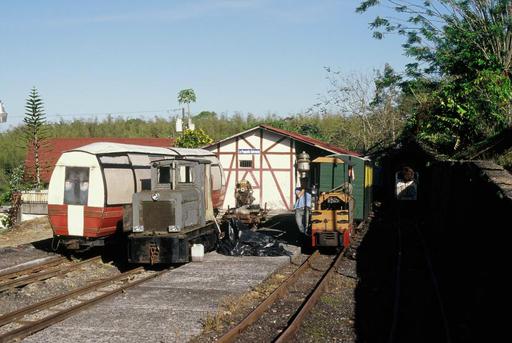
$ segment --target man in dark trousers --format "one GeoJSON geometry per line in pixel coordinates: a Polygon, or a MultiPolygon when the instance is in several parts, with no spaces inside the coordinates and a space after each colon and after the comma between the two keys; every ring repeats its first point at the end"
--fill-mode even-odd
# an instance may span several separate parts
{"type": "Polygon", "coordinates": [[[300,187],[295,188],[295,193],[297,198],[294,206],[296,222],[300,232],[303,234],[306,234],[307,225],[309,221],[310,214],[311,208],[311,194],[304,189],[306,188],[300,187]]]}

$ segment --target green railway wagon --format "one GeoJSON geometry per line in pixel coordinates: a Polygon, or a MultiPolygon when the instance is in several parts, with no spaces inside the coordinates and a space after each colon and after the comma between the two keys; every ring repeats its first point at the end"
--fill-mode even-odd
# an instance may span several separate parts
{"type": "Polygon", "coordinates": [[[344,163],[315,163],[313,170],[313,180],[317,185],[319,192],[327,192],[345,183],[351,183],[352,187],[352,192],[354,199],[354,220],[358,221],[362,221],[366,219],[370,213],[372,200],[373,168],[371,161],[367,158],[359,157],[346,154],[335,154],[328,156],[341,159],[344,163]],[[349,181],[349,169],[351,166],[353,175],[349,181]]]}

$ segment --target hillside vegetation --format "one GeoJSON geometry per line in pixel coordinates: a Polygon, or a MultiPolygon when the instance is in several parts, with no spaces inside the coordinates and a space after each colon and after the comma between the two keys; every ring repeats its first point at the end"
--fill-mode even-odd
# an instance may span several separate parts
{"type": "MultiPolygon", "coordinates": [[[[305,134],[348,149],[361,151],[365,148],[357,133],[359,124],[356,118],[330,114],[298,115],[286,118],[282,118],[275,116],[259,117],[252,115],[235,115],[231,116],[219,115],[213,112],[202,112],[193,118],[197,128],[201,128],[215,141],[243,131],[263,123],[277,127],[305,134]]],[[[47,138],[106,137],[124,137],[128,138],[143,137],[153,137],[157,138],[170,137],[177,137],[174,119],[165,119],[161,117],[156,117],[150,120],[134,119],[127,119],[110,117],[102,121],[95,120],[87,121],[79,120],[47,124],[45,128],[47,138]]],[[[26,151],[22,137],[23,133],[23,125],[0,134],[0,182],[2,186],[6,185],[6,174],[16,166],[24,162],[26,151]]]]}

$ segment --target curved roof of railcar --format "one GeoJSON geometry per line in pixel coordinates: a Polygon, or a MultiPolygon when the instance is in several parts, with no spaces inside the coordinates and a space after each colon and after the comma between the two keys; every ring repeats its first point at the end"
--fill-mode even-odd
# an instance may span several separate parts
{"type": "Polygon", "coordinates": [[[180,156],[214,156],[214,154],[210,151],[202,149],[170,148],[126,144],[105,142],[104,142],[98,142],[82,146],[68,151],[79,151],[94,154],[105,154],[128,153],[137,153],[161,155],[180,156]]]}

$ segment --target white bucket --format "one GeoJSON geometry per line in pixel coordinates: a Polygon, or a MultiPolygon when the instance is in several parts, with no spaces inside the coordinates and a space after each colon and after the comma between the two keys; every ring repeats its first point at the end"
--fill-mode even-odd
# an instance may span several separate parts
{"type": "Polygon", "coordinates": [[[192,262],[201,262],[203,261],[204,253],[204,246],[201,244],[193,244],[191,248],[191,256],[192,262]]]}

